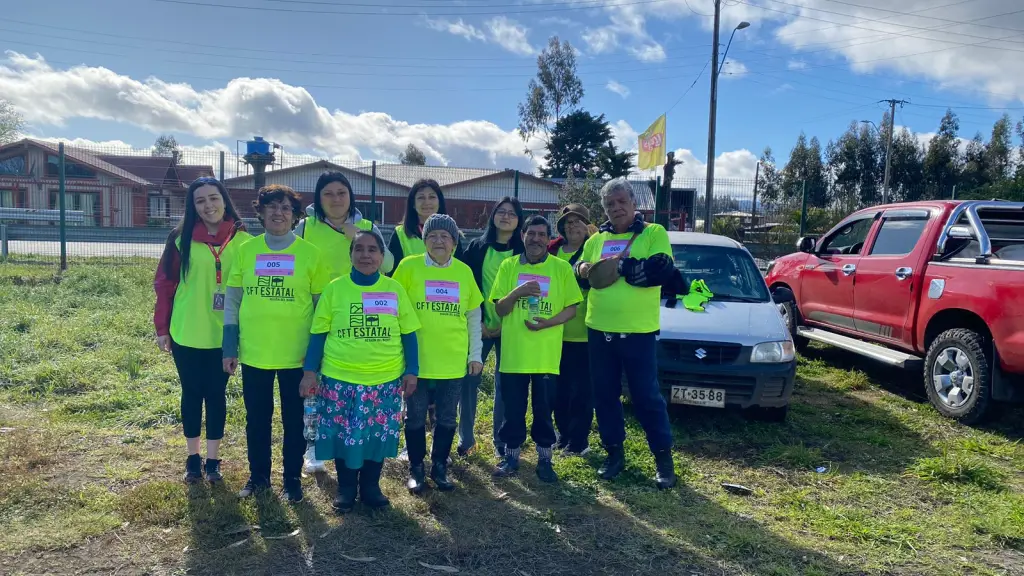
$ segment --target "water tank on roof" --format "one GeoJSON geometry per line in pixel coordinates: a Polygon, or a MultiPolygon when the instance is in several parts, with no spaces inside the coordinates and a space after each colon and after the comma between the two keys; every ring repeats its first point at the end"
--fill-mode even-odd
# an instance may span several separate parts
{"type": "Polygon", "coordinates": [[[261,136],[254,136],[253,139],[246,143],[246,147],[247,155],[265,155],[270,154],[270,142],[266,141],[261,136]]]}

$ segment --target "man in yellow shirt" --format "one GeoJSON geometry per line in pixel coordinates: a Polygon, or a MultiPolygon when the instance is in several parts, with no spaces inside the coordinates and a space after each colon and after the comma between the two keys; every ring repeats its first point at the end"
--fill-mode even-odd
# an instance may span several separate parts
{"type": "Polygon", "coordinates": [[[586,316],[591,374],[599,433],[609,455],[598,471],[600,478],[611,481],[625,469],[624,443],[626,433],[621,399],[623,370],[629,387],[633,411],[643,427],[656,462],[656,483],[661,490],[673,487],[676,482],[672,452],[672,437],[665,400],[659,389],[657,360],[657,335],[660,329],[660,286],[670,279],[674,269],[670,242],[665,227],[644,222],[642,215],[637,212],[633,187],[624,177],[607,182],[601,189],[601,198],[608,222],[584,244],[584,255],[576,265],[576,274],[583,279],[588,279],[594,264],[604,260],[614,260],[617,273],[611,285],[599,288],[591,282],[586,316]]]}
{"type": "Polygon", "coordinates": [[[521,446],[526,439],[526,412],[532,389],[533,422],[530,435],[536,444],[538,453],[537,475],[543,482],[556,482],[558,478],[552,467],[552,447],[557,440],[552,420],[556,376],[559,372],[564,324],[576,315],[576,306],[583,298],[569,262],[548,255],[547,250],[551,234],[550,222],[538,215],[527,220],[523,234],[525,251],[521,256],[508,258],[501,263],[490,296],[501,322],[501,350],[500,369],[502,385],[501,392],[504,408],[504,421],[499,431],[499,439],[505,446],[504,455],[494,473],[495,478],[513,476],[518,472],[521,446]]]}

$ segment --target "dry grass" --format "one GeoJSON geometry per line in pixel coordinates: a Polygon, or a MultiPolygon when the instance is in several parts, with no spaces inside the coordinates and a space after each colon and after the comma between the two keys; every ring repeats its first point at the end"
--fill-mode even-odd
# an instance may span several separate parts
{"type": "MultiPolygon", "coordinates": [[[[151,345],[149,270],[139,267],[77,266],[58,282],[50,269],[0,265],[0,457],[0,574],[27,574],[445,574],[424,564],[476,575],[682,574],[719,575],[1024,575],[1024,458],[1020,412],[1008,414],[1000,427],[988,430],[959,427],[936,416],[913,389],[888,384],[917,380],[828,350],[814,350],[800,364],[798,390],[786,424],[751,422],[734,413],[684,409],[673,416],[680,487],[662,494],[652,487],[653,463],[636,422],[630,422],[629,468],[615,484],[597,481],[595,470],[603,453],[555,462],[563,482],[553,487],[538,482],[528,462],[517,480],[492,482],[488,418],[478,421],[479,452],[454,464],[458,492],[413,498],[403,490],[404,471],[397,461],[386,466],[385,490],[395,503],[391,511],[334,516],[329,507],[335,486],[332,478],[306,478],[306,502],[290,507],[272,493],[244,502],[233,495],[246,479],[243,409],[237,380],[229,385],[229,422],[224,451],[226,487],[186,486],[180,482],[184,450],[173,365],[151,345]],[[729,495],[719,487],[725,481],[752,487],[749,497],[729,495]]],[[[490,399],[483,395],[480,414],[489,414],[490,399]]]]}

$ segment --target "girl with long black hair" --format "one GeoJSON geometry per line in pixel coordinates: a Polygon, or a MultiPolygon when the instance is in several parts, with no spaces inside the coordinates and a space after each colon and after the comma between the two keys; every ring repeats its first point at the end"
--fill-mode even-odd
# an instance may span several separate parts
{"type": "Polygon", "coordinates": [[[194,483],[202,480],[204,472],[200,449],[204,403],[206,408],[207,459],[205,465],[205,476],[211,482],[221,481],[219,450],[226,419],[226,388],[228,376],[222,368],[221,353],[226,275],[236,255],[236,248],[250,238],[223,184],[214,178],[200,178],[190,185],[186,193],[183,219],[169,235],[153,281],[156,294],[154,320],[159,348],[173,355],[181,384],[181,413],[187,450],[185,482],[194,483]]]}
{"type": "MultiPolygon", "coordinates": [[[[491,349],[495,349],[496,359],[500,359],[501,324],[493,303],[485,297],[489,295],[501,263],[504,259],[524,253],[524,246],[521,231],[524,220],[523,208],[517,198],[505,197],[496,202],[490,214],[485,235],[470,242],[461,259],[472,269],[477,284],[485,298],[483,306],[482,348],[481,361],[485,364],[491,349]]],[[[474,430],[480,375],[464,378],[459,417],[459,443],[457,451],[460,456],[468,454],[475,446],[474,430]]],[[[504,407],[500,392],[500,380],[497,361],[494,376],[495,386],[493,424],[493,434],[494,444],[499,457],[503,456],[504,448],[497,434],[503,421],[504,407]]]]}

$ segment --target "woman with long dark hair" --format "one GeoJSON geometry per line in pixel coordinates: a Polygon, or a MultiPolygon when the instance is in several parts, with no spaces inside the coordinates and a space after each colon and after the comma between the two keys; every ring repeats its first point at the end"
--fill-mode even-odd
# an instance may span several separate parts
{"type": "MultiPolygon", "coordinates": [[[[471,268],[478,287],[485,296],[490,294],[501,263],[504,259],[524,253],[524,246],[521,230],[524,220],[523,208],[517,198],[505,197],[496,202],[490,214],[485,235],[470,242],[461,259],[471,268]]],[[[495,447],[499,457],[503,456],[504,448],[497,434],[503,421],[504,407],[501,397],[499,376],[501,321],[496,312],[494,303],[485,297],[483,308],[482,347],[481,361],[485,363],[492,347],[496,352],[494,407],[492,432],[495,447]]],[[[480,375],[468,376],[464,379],[459,416],[459,443],[457,451],[460,456],[468,454],[475,446],[474,430],[480,375]]]]}
{"type": "Polygon", "coordinates": [[[199,178],[190,185],[185,196],[183,218],[169,235],[156,271],[154,286],[156,297],[154,324],[160,349],[173,355],[181,386],[181,413],[187,450],[185,482],[192,483],[202,481],[204,470],[200,449],[204,403],[206,408],[207,459],[205,463],[206,478],[211,482],[221,481],[219,450],[226,419],[226,388],[228,376],[221,367],[221,353],[226,273],[235,258],[238,247],[251,237],[245,229],[223,184],[214,178],[199,178]]]}
{"type": "MultiPolygon", "coordinates": [[[[413,184],[408,194],[406,210],[403,223],[396,226],[390,240],[388,248],[393,255],[396,266],[404,258],[410,256],[424,254],[426,250],[423,237],[423,227],[427,219],[434,214],[447,214],[445,198],[441,188],[437,181],[432,179],[420,179],[413,184]]],[[[456,238],[455,258],[459,258],[462,254],[461,238],[456,238]]]]}
{"type": "MultiPolygon", "coordinates": [[[[352,266],[349,254],[351,243],[359,231],[373,231],[379,235],[380,231],[372,221],[365,218],[355,204],[354,192],[351,184],[345,174],[339,171],[327,171],[320,175],[315,187],[313,203],[306,208],[306,218],[298,224],[295,230],[296,235],[320,248],[332,279],[349,274],[352,266]]],[[[385,250],[382,271],[390,272],[399,260],[385,250]]]]}

